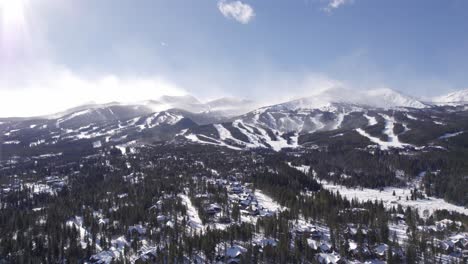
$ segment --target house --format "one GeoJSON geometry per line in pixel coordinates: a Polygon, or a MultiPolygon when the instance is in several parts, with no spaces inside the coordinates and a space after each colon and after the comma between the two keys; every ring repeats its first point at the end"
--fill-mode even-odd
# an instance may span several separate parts
{"type": "Polygon", "coordinates": [[[222,260],[224,263],[224,261],[227,263],[240,263],[240,257],[241,257],[243,253],[247,252],[247,249],[239,245],[235,245],[231,247],[226,249],[224,256],[219,256],[218,255],[217,260],[222,260]]]}
{"type": "Polygon", "coordinates": [[[158,215],[156,218],[157,222],[159,223],[163,223],[167,221],[168,219],[169,221],[169,217],[168,217],[164,215],[158,215]]]}
{"type": "Polygon", "coordinates": [[[349,252],[350,252],[352,256],[357,257],[361,256],[365,258],[370,258],[372,255],[371,250],[370,250],[368,245],[366,244],[362,244],[361,246],[357,245],[358,244],[350,240],[349,245],[349,252]]]}
{"type": "Polygon", "coordinates": [[[308,246],[314,250],[314,251],[318,251],[320,244],[318,241],[308,238],[307,240],[308,246]]]}
{"type": "Polygon", "coordinates": [[[295,227],[295,231],[296,235],[300,236],[304,236],[309,237],[315,240],[321,240],[323,237],[323,233],[320,231],[314,226],[312,226],[308,224],[304,225],[302,225],[295,227]]]}
{"type": "Polygon", "coordinates": [[[400,221],[404,221],[405,220],[405,216],[404,214],[400,214],[396,213],[397,214],[392,214],[392,217],[396,220],[400,221]]]}
{"type": "Polygon", "coordinates": [[[348,247],[349,245],[348,252],[353,256],[358,256],[359,252],[358,246],[357,243],[352,240],[348,240],[348,247]]]}
{"type": "Polygon", "coordinates": [[[107,218],[100,218],[98,221],[98,225],[100,225],[100,226],[109,224],[109,219],[107,218]]]}
{"type": "Polygon", "coordinates": [[[468,249],[468,234],[464,233],[460,234],[458,234],[450,237],[449,239],[453,242],[455,246],[460,248],[463,249],[468,249]]]}
{"type": "Polygon", "coordinates": [[[319,240],[323,238],[323,233],[320,231],[314,228],[313,228],[310,233],[311,238],[317,240],[319,240]]]}
{"type": "Polygon", "coordinates": [[[264,238],[260,240],[255,243],[262,248],[267,247],[265,246],[269,246],[276,247],[278,242],[277,241],[276,239],[270,238],[264,238]]]}
{"type": "Polygon", "coordinates": [[[332,249],[331,243],[330,245],[328,242],[323,242],[319,245],[321,246],[319,247],[322,252],[325,253],[329,253],[333,250],[332,249]]]}
{"type": "Polygon", "coordinates": [[[128,228],[128,232],[131,234],[136,233],[140,235],[145,235],[146,233],[146,228],[144,227],[140,224],[138,225],[131,226],[128,228]]]}
{"type": "Polygon", "coordinates": [[[252,198],[253,197],[249,196],[245,198],[243,198],[241,197],[240,203],[239,203],[241,207],[245,209],[246,208],[252,203],[252,198]]]}
{"type": "Polygon", "coordinates": [[[444,253],[448,254],[453,252],[455,245],[451,240],[447,240],[441,241],[443,240],[438,240],[438,245],[437,243],[438,248],[442,250],[444,253]]]}
{"type": "Polygon", "coordinates": [[[156,263],[157,259],[157,257],[156,252],[151,251],[146,253],[145,253],[140,256],[135,262],[135,264],[146,263],[156,263]]]}
{"type": "Polygon", "coordinates": [[[345,230],[345,234],[348,234],[349,236],[354,238],[357,234],[358,233],[358,229],[355,227],[351,225],[348,225],[345,230]]]}
{"type": "Polygon", "coordinates": [[[218,213],[222,211],[222,209],[220,205],[216,204],[208,204],[210,205],[206,205],[204,209],[207,214],[213,215],[218,213]]]}
{"type": "Polygon", "coordinates": [[[374,247],[373,251],[376,256],[381,259],[385,259],[386,257],[387,252],[389,248],[387,244],[383,243],[380,244],[374,247]]]}
{"type": "Polygon", "coordinates": [[[166,227],[173,228],[174,228],[174,224],[175,226],[174,222],[170,221],[169,220],[166,224],[166,227]]]}
{"type": "Polygon", "coordinates": [[[405,256],[405,254],[404,250],[400,247],[395,247],[397,248],[393,248],[393,256],[398,258],[399,260],[403,260],[405,256]]]}
{"type": "Polygon", "coordinates": [[[234,186],[230,188],[230,192],[236,194],[244,193],[243,192],[244,190],[242,186],[234,186]]]}
{"type": "Polygon", "coordinates": [[[341,258],[337,253],[329,253],[331,254],[325,253],[321,253],[316,255],[316,259],[318,263],[323,264],[334,264],[339,263],[339,262],[341,258]]]}
{"type": "Polygon", "coordinates": [[[265,217],[270,217],[274,215],[275,213],[269,210],[267,210],[263,209],[259,211],[260,216],[265,217]]]}

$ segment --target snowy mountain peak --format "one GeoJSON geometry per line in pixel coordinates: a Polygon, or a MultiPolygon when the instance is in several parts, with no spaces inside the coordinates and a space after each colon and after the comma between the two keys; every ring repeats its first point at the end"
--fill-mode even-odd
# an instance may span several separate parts
{"type": "Polygon", "coordinates": [[[207,102],[206,104],[212,107],[231,106],[236,106],[241,105],[254,103],[250,100],[233,97],[223,97],[218,99],[217,99],[207,102]]]}
{"type": "Polygon", "coordinates": [[[427,107],[425,106],[427,105],[414,98],[410,97],[391,89],[385,88],[363,91],[357,91],[352,89],[342,88],[335,88],[331,89],[328,89],[315,94],[315,95],[298,99],[275,106],[275,108],[292,110],[305,109],[318,109],[327,108],[335,104],[348,104],[378,108],[394,108],[398,107],[421,108],[427,107]]]}
{"type": "Polygon", "coordinates": [[[468,89],[466,89],[464,90],[456,91],[443,96],[436,97],[433,101],[437,103],[459,103],[468,102],[468,89]]]}
{"type": "Polygon", "coordinates": [[[364,92],[364,96],[366,101],[362,101],[371,106],[375,106],[385,108],[399,107],[422,108],[426,107],[427,105],[420,101],[410,96],[406,95],[394,90],[387,88],[383,88],[379,89],[371,90],[364,92]]]}

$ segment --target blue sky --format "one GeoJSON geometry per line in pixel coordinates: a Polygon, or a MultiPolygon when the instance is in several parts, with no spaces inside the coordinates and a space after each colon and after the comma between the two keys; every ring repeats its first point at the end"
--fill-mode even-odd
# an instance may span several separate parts
{"type": "MultiPolygon", "coordinates": [[[[22,0],[22,7],[0,6],[1,28],[0,96],[18,99],[28,93],[55,99],[75,94],[77,90],[99,93],[99,96],[76,96],[53,106],[59,108],[89,100],[102,101],[129,98],[133,100],[149,99],[163,93],[190,93],[202,99],[208,99],[226,95],[253,98],[267,97],[274,100],[304,95],[323,86],[339,84],[357,89],[387,87],[415,96],[428,97],[468,87],[468,0],[390,0],[244,0],[240,1],[224,0],[88,0],[72,1],[50,0],[22,0]],[[5,19],[7,10],[21,14],[5,19]],[[145,84],[134,89],[134,82],[145,84]]],[[[11,104],[0,111],[13,111],[11,104]]]]}

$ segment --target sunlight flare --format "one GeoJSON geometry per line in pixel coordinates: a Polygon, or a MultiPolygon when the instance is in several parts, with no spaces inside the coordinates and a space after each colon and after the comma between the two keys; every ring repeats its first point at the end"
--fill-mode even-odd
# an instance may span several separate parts
{"type": "Polygon", "coordinates": [[[0,10],[2,25],[2,27],[15,26],[19,25],[24,24],[25,20],[25,15],[26,1],[22,0],[0,0],[0,10]]]}
{"type": "Polygon", "coordinates": [[[31,44],[30,30],[28,24],[28,17],[27,12],[28,4],[28,0],[0,0],[0,48],[1,46],[0,54],[3,59],[14,59],[20,56],[24,56],[26,52],[30,49],[31,44]]]}

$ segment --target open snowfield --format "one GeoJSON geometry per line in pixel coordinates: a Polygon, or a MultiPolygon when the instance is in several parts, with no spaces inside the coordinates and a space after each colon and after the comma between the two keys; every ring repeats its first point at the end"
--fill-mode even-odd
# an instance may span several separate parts
{"type": "Polygon", "coordinates": [[[265,209],[271,211],[271,212],[275,212],[282,211],[284,208],[281,206],[275,201],[270,197],[266,195],[262,192],[260,190],[256,190],[254,193],[254,195],[256,198],[259,205],[265,209]]]}
{"type": "Polygon", "coordinates": [[[183,194],[179,194],[179,196],[182,200],[182,203],[186,206],[187,210],[187,215],[189,218],[189,223],[188,221],[189,226],[198,231],[198,230],[203,231],[204,227],[201,219],[199,216],[198,210],[194,207],[190,199],[187,195],[183,194]]]}
{"type": "Polygon", "coordinates": [[[322,181],[323,187],[328,190],[339,193],[343,196],[349,199],[357,199],[360,201],[383,201],[384,205],[389,208],[396,206],[399,204],[405,207],[409,206],[418,210],[421,216],[423,212],[427,210],[430,214],[436,210],[444,210],[453,211],[467,215],[468,215],[468,209],[461,206],[454,205],[447,202],[442,199],[438,198],[429,197],[426,199],[410,200],[406,200],[406,197],[411,198],[410,189],[404,188],[385,187],[382,191],[374,189],[364,188],[351,188],[322,181]],[[393,192],[395,192],[396,196],[393,196],[393,192]]]}
{"type": "MultiPolygon", "coordinates": [[[[337,192],[348,199],[357,199],[360,201],[383,201],[384,205],[389,208],[398,206],[399,204],[405,207],[409,206],[418,210],[421,216],[426,209],[428,213],[432,213],[436,210],[444,210],[452,211],[468,215],[468,208],[466,208],[449,203],[439,198],[429,197],[425,199],[411,200],[412,199],[407,200],[406,197],[411,198],[410,188],[391,187],[387,187],[381,190],[366,188],[351,188],[341,185],[330,183],[323,180],[319,181],[324,188],[333,192],[337,192]],[[395,191],[395,197],[393,194],[395,191]]],[[[310,170],[310,166],[292,166],[290,162],[288,165],[304,173],[308,173],[310,170]]]]}

